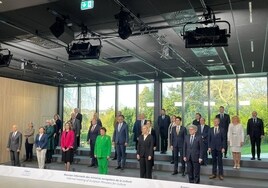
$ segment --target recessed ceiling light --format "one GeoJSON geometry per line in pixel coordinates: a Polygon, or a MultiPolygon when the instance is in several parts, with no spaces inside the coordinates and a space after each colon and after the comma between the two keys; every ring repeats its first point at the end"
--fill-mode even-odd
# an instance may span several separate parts
{"type": "Polygon", "coordinates": [[[253,41],[249,42],[251,43],[251,52],[254,52],[254,45],[253,41]]]}
{"type": "Polygon", "coordinates": [[[0,5],[1,4],[4,2],[0,1],[0,5]]]}
{"type": "Polygon", "coordinates": [[[254,22],[253,21],[252,16],[252,2],[249,2],[249,13],[250,23],[254,22]]]}
{"type": "Polygon", "coordinates": [[[216,60],[212,59],[208,59],[210,60],[207,60],[207,62],[214,62],[216,60]]]}

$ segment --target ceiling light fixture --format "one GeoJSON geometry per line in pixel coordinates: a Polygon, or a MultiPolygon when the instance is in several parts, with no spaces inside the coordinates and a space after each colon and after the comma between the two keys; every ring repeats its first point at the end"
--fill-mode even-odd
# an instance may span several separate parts
{"type": "Polygon", "coordinates": [[[0,5],[1,4],[4,2],[0,1],[0,5]]]}
{"type": "Polygon", "coordinates": [[[253,60],[252,62],[252,68],[256,67],[255,66],[255,62],[253,60]]]}
{"type": "Polygon", "coordinates": [[[251,52],[254,52],[254,45],[253,41],[250,41],[251,45],[251,52]]]}
{"type": "Polygon", "coordinates": [[[119,20],[118,21],[118,33],[121,39],[125,40],[126,39],[132,35],[132,29],[131,31],[130,23],[128,23],[134,19],[130,16],[130,13],[125,11],[122,9],[119,13],[115,15],[115,19],[119,20]]]}
{"type": "Polygon", "coordinates": [[[249,16],[250,20],[250,24],[251,23],[253,22],[252,17],[252,2],[249,2],[249,12],[250,18],[249,16]]]}

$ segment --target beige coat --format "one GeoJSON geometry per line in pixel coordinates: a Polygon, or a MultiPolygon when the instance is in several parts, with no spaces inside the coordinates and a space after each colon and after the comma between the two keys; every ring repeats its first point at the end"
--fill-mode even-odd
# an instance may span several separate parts
{"type": "Polygon", "coordinates": [[[244,142],[244,129],[242,125],[241,124],[233,125],[232,122],[229,126],[228,133],[228,141],[230,142],[230,146],[233,147],[240,147],[241,142],[244,142]]]}
{"type": "Polygon", "coordinates": [[[27,128],[24,133],[25,138],[28,138],[28,143],[30,144],[34,144],[34,136],[35,130],[33,129],[27,128]]]}

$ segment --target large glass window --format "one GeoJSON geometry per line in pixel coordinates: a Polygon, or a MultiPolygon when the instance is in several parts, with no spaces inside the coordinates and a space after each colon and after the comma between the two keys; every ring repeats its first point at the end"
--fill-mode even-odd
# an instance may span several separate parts
{"type": "Polygon", "coordinates": [[[184,97],[185,105],[184,122],[183,120],[184,125],[188,125],[192,123],[195,118],[195,115],[198,111],[207,121],[208,117],[208,82],[207,80],[205,81],[186,81],[184,84],[184,97]]]}
{"type": "MultiPolygon", "coordinates": [[[[244,78],[238,79],[238,88],[239,110],[239,116],[241,120],[242,125],[244,126],[246,132],[247,120],[252,117],[251,116],[252,111],[257,111],[258,115],[259,118],[263,119],[264,123],[264,125],[267,124],[268,120],[267,105],[267,78],[265,77],[260,77],[258,78],[244,78]]],[[[247,157],[251,157],[250,142],[249,138],[247,136],[242,151],[243,156],[247,157]]],[[[267,142],[263,142],[262,145],[262,153],[268,153],[268,151],[267,142]]],[[[266,126],[265,127],[265,135],[267,135],[268,130],[266,126]]],[[[267,139],[262,139],[265,140],[267,139]]]]}
{"type": "Polygon", "coordinates": [[[80,104],[81,108],[81,112],[83,115],[83,124],[81,134],[81,145],[87,145],[87,144],[86,140],[88,131],[90,124],[91,118],[92,120],[93,115],[96,111],[96,86],[92,86],[88,87],[81,87],[81,100],[80,104]]]}
{"type": "Polygon", "coordinates": [[[129,146],[133,146],[133,131],[132,133],[133,127],[134,122],[135,124],[136,118],[136,85],[132,84],[133,85],[119,85],[118,88],[118,107],[119,111],[121,111],[125,118],[126,123],[129,125],[129,133],[130,137],[129,142],[129,146]]]}
{"type": "Polygon", "coordinates": [[[181,82],[172,82],[170,83],[163,83],[162,86],[162,106],[167,112],[170,116],[174,115],[178,115],[182,116],[182,99],[181,82]]]}
{"type": "Polygon", "coordinates": [[[78,107],[78,88],[76,87],[67,87],[69,88],[64,88],[64,102],[63,117],[63,121],[65,122],[71,119],[71,114],[73,111],[73,109],[78,107]]]}
{"type": "Polygon", "coordinates": [[[154,87],[153,83],[149,83],[147,84],[139,84],[139,113],[144,113],[146,118],[147,119],[154,120],[154,87]]]}
{"type": "Polygon", "coordinates": [[[99,89],[99,116],[101,120],[104,127],[106,127],[107,131],[107,134],[111,136],[113,135],[114,128],[115,114],[115,86],[113,85],[109,85],[111,86],[100,86],[99,89]]]}
{"type": "Polygon", "coordinates": [[[225,80],[211,80],[210,83],[210,102],[211,124],[212,122],[215,117],[219,112],[219,107],[223,105],[225,109],[225,113],[229,114],[230,116],[231,117],[237,114],[236,109],[236,79],[227,79],[225,80]]]}

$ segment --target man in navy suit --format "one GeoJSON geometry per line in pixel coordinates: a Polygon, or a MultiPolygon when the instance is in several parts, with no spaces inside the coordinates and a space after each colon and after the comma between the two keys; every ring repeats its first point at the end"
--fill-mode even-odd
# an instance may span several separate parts
{"type": "Polygon", "coordinates": [[[200,125],[197,126],[197,134],[202,137],[201,138],[203,143],[203,156],[202,158],[203,160],[201,164],[206,166],[208,163],[208,156],[207,152],[208,148],[208,136],[210,127],[209,126],[205,124],[205,120],[202,116],[200,119],[200,125]]]}
{"type": "Polygon", "coordinates": [[[118,119],[118,123],[116,125],[113,135],[113,144],[116,145],[117,155],[118,166],[115,168],[118,169],[124,170],[126,159],[126,148],[128,144],[129,140],[129,137],[128,126],[124,121],[124,117],[123,115],[119,115],[118,119]]]}
{"type": "Polygon", "coordinates": [[[252,113],[252,118],[249,119],[247,125],[247,134],[250,138],[251,144],[251,150],[252,156],[251,160],[255,160],[255,146],[257,146],[257,156],[258,160],[261,160],[260,156],[261,150],[261,140],[264,136],[264,128],[262,119],[261,119],[257,117],[257,113],[258,112],[254,111],[252,113]]]}
{"type": "Polygon", "coordinates": [[[95,145],[97,137],[100,133],[100,131],[101,125],[97,123],[97,119],[93,118],[91,122],[91,125],[88,131],[87,140],[88,142],[89,140],[90,148],[90,156],[92,160],[91,161],[91,165],[88,166],[90,167],[96,167],[97,165],[97,161],[95,157],[94,151],[95,149],[95,145]]]}
{"type": "Polygon", "coordinates": [[[175,126],[173,126],[171,136],[171,149],[173,150],[174,154],[174,170],[172,174],[173,175],[179,174],[178,173],[178,166],[179,158],[182,165],[182,167],[181,172],[182,170],[182,176],[185,176],[185,162],[183,159],[183,149],[185,136],[187,135],[187,131],[185,127],[181,125],[181,117],[176,117],[175,122],[175,126]]]}
{"type": "Polygon", "coordinates": [[[222,180],[223,180],[223,172],[222,153],[226,152],[225,151],[224,147],[225,149],[226,140],[225,133],[223,128],[219,127],[220,121],[220,119],[219,118],[215,118],[214,121],[214,127],[210,128],[209,134],[208,137],[208,151],[211,152],[212,156],[212,175],[208,177],[211,179],[213,179],[217,177],[217,166],[218,164],[219,175],[219,179],[222,180]]]}
{"type": "Polygon", "coordinates": [[[230,122],[230,116],[224,112],[224,107],[222,106],[221,105],[219,109],[219,113],[220,114],[216,115],[216,118],[220,119],[220,123],[219,125],[222,129],[223,127],[223,129],[225,133],[225,147],[224,158],[227,158],[227,152],[228,148],[227,139],[228,130],[230,122]]]}
{"type": "Polygon", "coordinates": [[[166,116],[166,112],[165,109],[163,109],[161,110],[161,114],[158,118],[158,125],[161,141],[161,152],[159,153],[164,154],[166,154],[168,143],[168,130],[171,120],[170,122],[170,118],[167,114],[166,116]]]}
{"type": "Polygon", "coordinates": [[[139,116],[139,117],[134,124],[133,129],[133,140],[136,144],[135,147],[137,151],[137,149],[138,141],[139,137],[141,134],[141,127],[146,124],[146,121],[144,113],[141,113],[139,116]]]}
{"type": "Polygon", "coordinates": [[[189,183],[196,183],[196,184],[200,183],[200,165],[203,159],[203,142],[201,136],[200,136],[196,134],[197,130],[197,126],[193,125],[192,124],[189,128],[189,131],[190,135],[188,135],[185,137],[183,153],[184,155],[183,161],[187,162],[187,169],[189,181],[189,183]]]}

